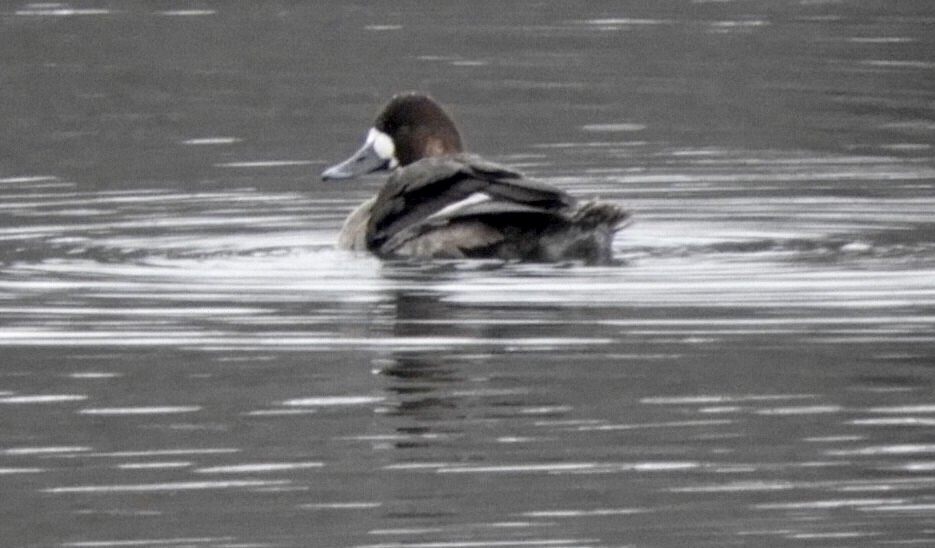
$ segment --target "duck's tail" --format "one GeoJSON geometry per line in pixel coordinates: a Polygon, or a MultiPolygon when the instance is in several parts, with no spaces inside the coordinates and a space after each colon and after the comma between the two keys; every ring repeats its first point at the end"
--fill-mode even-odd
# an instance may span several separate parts
{"type": "Polygon", "coordinates": [[[631,222],[631,215],[613,203],[598,201],[589,201],[580,204],[573,214],[571,221],[574,226],[584,230],[608,229],[612,233],[620,230],[631,222]]]}
{"type": "Polygon", "coordinates": [[[572,211],[568,212],[564,224],[554,226],[539,239],[535,259],[551,262],[565,260],[580,260],[588,264],[614,264],[612,245],[614,234],[628,224],[631,215],[613,203],[597,201],[590,201],[577,204],[572,211]]]}

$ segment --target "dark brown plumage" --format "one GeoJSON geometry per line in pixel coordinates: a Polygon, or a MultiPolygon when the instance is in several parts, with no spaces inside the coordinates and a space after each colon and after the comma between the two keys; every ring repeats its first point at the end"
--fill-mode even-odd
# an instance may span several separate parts
{"type": "Polygon", "coordinates": [[[395,96],[379,115],[364,147],[348,160],[325,171],[324,179],[345,178],[380,169],[394,169],[381,191],[352,213],[339,236],[339,245],[349,249],[366,249],[382,257],[456,258],[492,258],[533,261],[580,260],[594,265],[612,261],[611,246],[614,234],[626,224],[629,215],[614,204],[603,202],[580,202],[556,187],[524,177],[514,170],[463,152],[460,136],[452,120],[437,103],[420,93],[395,96]]]}

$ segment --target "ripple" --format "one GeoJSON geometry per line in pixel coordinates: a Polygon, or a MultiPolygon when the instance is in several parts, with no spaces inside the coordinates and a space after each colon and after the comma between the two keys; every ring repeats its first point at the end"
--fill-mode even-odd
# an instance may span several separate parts
{"type": "Polygon", "coordinates": [[[384,401],[385,397],[363,396],[321,396],[317,397],[298,398],[285,401],[281,404],[287,406],[306,407],[321,407],[344,406],[367,405],[384,401]]]}
{"type": "Polygon", "coordinates": [[[758,409],[754,412],[761,415],[776,415],[780,416],[801,415],[809,415],[835,413],[840,413],[845,409],[841,406],[835,405],[817,405],[813,406],[795,406],[758,409]]]}
{"type": "Polygon", "coordinates": [[[23,456],[42,455],[55,455],[81,453],[91,451],[92,447],[78,446],[49,446],[45,447],[17,447],[0,450],[0,454],[7,455],[23,456]]]}
{"type": "Polygon", "coordinates": [[[55,17],[90,16],[111,15],[112,11],[108,9],[88,8],[74,8],[62,3],[31,3],[22,8],[16,10],[14,14],[18,16],[41,17],[46,17],[50,16],[55,17]]]}
{"type": "Polygon", "coordinates": [[[653,462],[631,463],[597,463],[593,462],[577,463],[536,463],[492,465],[451,466],[439,468],[435,471],[442,474],[472,474],[476,473],[485,474],[577,474],[633,472],[663,472],[695,470],[703,466],[697,462],[653,462]]]}
{"type": "Polygon", "coordinates": [[[61,543],[60,546],[70,548],[117,548],[126,547],[149,546],[178,545],[191,545],[225,543],[230,543],[236,541],[235,537],[179,537],[175,538],[155,538],[111,540],[82,541],[61,543]]]}
{"type": "Polygon", "coordinates": [[[201,138],[195,138],[187,139],[181,142],[182,144],[195,146],[216,145],[225,145],[234,144],[242,141],[242,139],[234,137],[205,137],[201,138]]]}
{"type": "Polygon", "coordinates": [[[899,405],[870,407],[865,410],[870,413],[889,414],[920,414],[924,413],[926,414],[935,413],[935,404],[924,404],[920,405],[899,405]]]}
{"type": "Polygon", "coordinates": [[[565,518],[588,517],[618,516],[625,515],[635,515],[653,511],[645,508],[599,508],[597,509],[568,509],[550,510],[532,511],[524,512],[520,514],[525,517],[540,518],[565,518]]]}
{"type": "Polygon", "coordinates": [[[633,132],[645,130],[646,126],[642,124],[630,123],[602,123],[598,124],[588,124],[581,126],[582,131],[591,132],[633,132]]]}
{"type": "Polygon", "coordinates": [[[122,407],[100,408],[86,408],[78,411],[79,414],[90,415],[119,416],[179,414],[196,412],[201,410],[202,406],[142,406],[138,407],[122,407]]]}
{"type": "Polygon", "coordinates": [[[778,509],[791,510],[807,510],[830,509],[869,506],[877,506],[895,504],[904,504],[907,500],[892,498],[862,498],[860,499],[830,499],[809,501],[755,504],[754,508],[761,510],[774,510],[778,509]]]}
{"type": "Polygon", "coordinates": [[[539,546],[561,546],[572,547],[584,544],[588,545],[593,543],[593,539],[557,539],[541,538],[543,539],[515,540],[458,541],[407,542],[403,543],[387,543],[360,545],[356,548],[463,548],[508,547],[539,546]]]}
{"type": "Polygon", "coordinates": [[[194,469],[194,473],[211,474],[230,474],[253,473],[268,473],[315,468],[321,468],[325,464],[321,462],[290,462],[286,463],[251,463],[209,467],[194,469]]]}
{"type": "Polygon", "coordinates": [[[797,487],[794,483],[786,481],[751,480],[752,481],[734,482],[729,482],[731,483],[668,488],[670,492],[685,493],[724,493],[747,492],[764,492],[785,491],[794,489],[797,487]]]}
{"type": "Polygon", "coordinates": [[[748,395],[698,395],[676,396],[657,396],[645,397],[640,400],[640,403],[655,405],[687,405],[723,403],[754,402],[786,400],[812,399],[818,397],[813,394],[750,394],[748,395]]]}
{"type": "Polygon", "coordinates": [[[729,425],[734,424],[734,420],[687,420],[685,421],[672,421],[652,423],[616,424],[603,424],[578,426],[576,430],[583,431],[615,431],[665,428],[691,428],[729,425]]]}
{"type": "Polygon", "coordinates": [[[177,9],[175,10],[166,10],[157,12],[157,15],[175,17],[196,17],[216,15],[218,11],[209,9],[177,9]]]}
{"type": "Polygon", "coordinates": [[[393,24],[381,24],[379,25],[373,24],[369,25],[365,25],[364,29],[370,31],[395,31],[403,29],[403,25],[393,24]]]}
{"type": "Polygon", "coordinates": [[[935,418],[903,417],[898,418],[885,418],[863,419],[856,419],[847,421],[847,424],[858,426],[909,426],[928,427],[935,426],[935,418]]]}
{"type": "Polygon", "coordinates": [[[151,470],[174,469],[191,467],[193,463],[189,461],[166,461],[162,462],[152,462],[130,463],[124,463],[117,466],[118,469],[127,470],[151,470]]]}
{"type": "Polygon", "coordinates": [[[77,372],[69,374],[68,377],[76,379],[87,379],[91,380],[106,379],[111,379],[118,378],[122,376],[120,373],[113,372],[91,371],[86,372],[77,372]]]}
{"type": "Polygon", "coordinates": [[[74,494],[78,493],[95,494],[140,493],[182,491],[221,490],[248,488],[260,488],[291,485],[291,480],[224,480],[220,481],[199,481],[138,484],[83,485],[54,487],[42,489],[42,492],[54,494],[74,494]]]}
{"type": "Polygon", "coordinates": [[[229,162],[216,164],[216,167],[229,168],[269,168],[282,167],[305,166],[325,163],[321,161],[303,160],[268,160],[266,161],[245,161],[229,162]]]}
{"type": "Polygon", "coordinates": [[[844,450],[830,450],[824,452],[829,456],[871,456],[894,455],[910,455],[935,453],[935,444],[891,444],[893,445],[870,446],[856,449],[844,450]]]}
{"type": "Polygon", "coordinates": [[[58,178],[53,176],[21,176],[19,177],[0,177],[0,184],[9,185],[18,185],[25,184],[42,183],[52,181],[58,181],[58,178]]]}
{"type": "Polygon", "coordinates": [[[146,458],[170,456],[209,455],[218,455],[239,453],[242,449],[220,447],[222,448],[179,448],[169,449],[163,448],[159,449],[132,451],[121,451],[94,453],[90,454],[91,457],[110,458],[130,458],[141,457],[146,458]]]}
{"type": "Polygon", "coordinates": [[[87,400],[89,396],[77,394],[37,394],[35,395],[24,395],[0,397],[0,404],[12,404],[16,405],[25,404],[51,404],[87,400]]]}
{"type": "Polygon", "coordinates": [[[48,470],[41,468],[28,468],[24,467],[18,468],[4,467],[0,467],[0,476],[16,475],[21,474],[34,474],[46,472],[48,470]]]}
{"type": "Polygon", "coordinates": [[[674,23],[675,21],[671,19],[634,18],[621,18],[603,18],[591,19],[583,21],[584,24],[590,25],[602,28],[608,29],[620,27],[641,26],[665,25],[674,23]]]}
{"type": "Polygon", "coordinates": [[[297,506],[302,509],[319,510],[365,510],[379,508],[384,504],[380,502],[368,501],[352,501],[350,502],[313,503],[304,504],[297,506]]]}

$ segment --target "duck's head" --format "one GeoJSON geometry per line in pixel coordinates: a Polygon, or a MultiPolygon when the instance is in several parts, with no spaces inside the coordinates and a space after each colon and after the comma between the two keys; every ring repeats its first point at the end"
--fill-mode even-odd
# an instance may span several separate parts
{"type": "Polygon", "coordinates": [[[325,170],[322,174],[323,179],[345,179],[381,170],[389,170],[410,164],[422,158],[462,152],[461,138],[453,121],[440,105],[426,95],[417,93],[395,95],[378,115],[373,126],[368,132],[363,146],[348,159],[325,170]]]}

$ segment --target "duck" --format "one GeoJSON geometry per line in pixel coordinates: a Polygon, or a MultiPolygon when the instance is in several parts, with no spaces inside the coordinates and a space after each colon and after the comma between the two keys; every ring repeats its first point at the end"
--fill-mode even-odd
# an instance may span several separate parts
{"type": "Polygon", "coordinates": [[[588,264],[613,264],[612,243],[615,234],[630,222],[630,214],[615,203],[594,200],[581,201],[553,185],[527,177],[515,170],[465,151],[457,126],[441,104],[422,92],[395,94],[381,110],[359,149],[347,159],[324,170],[320,176],[326,181],[349,179],[380,171],[390,172],[382,188],[348,215],[337,238],[338,249],[368,252],[382,259],[494,259],[523,262],[579,261],[588,264]]]}

